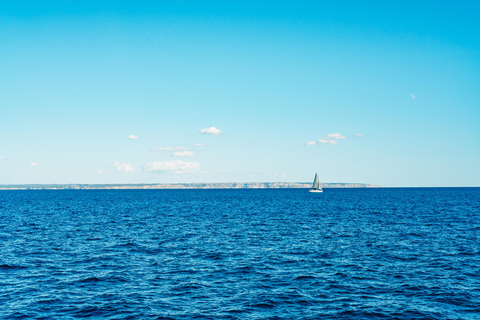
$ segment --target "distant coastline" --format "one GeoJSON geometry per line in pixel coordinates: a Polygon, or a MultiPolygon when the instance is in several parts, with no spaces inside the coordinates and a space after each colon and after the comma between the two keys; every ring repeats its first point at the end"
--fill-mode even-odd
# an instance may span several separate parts
{"type": "MultiPolygon", "coordinates": [[[[30,184],[8,185],[0,185],[0,190],[91,190],[114,189],[200,189],[269,189],[292,188],[311,188],[311,182],[250,182],[248,183],[183,183],[161,184],[30,184]]],[[[323,183],[321,188],[380,188],[383,186],[369,184],[355,183],[323,183]]]]}

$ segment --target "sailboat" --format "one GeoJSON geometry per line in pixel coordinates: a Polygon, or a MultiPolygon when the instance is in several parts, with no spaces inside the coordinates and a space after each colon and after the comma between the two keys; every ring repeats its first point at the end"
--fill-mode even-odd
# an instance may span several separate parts
{"type": "Polygon", "coordinates": [[[319,193],[323,192],[322,187],[321,189],[320,184],[317,173],[316,172],[312,187],[313,188],[309,189],[309,192],[318,193],[319,193]]]}

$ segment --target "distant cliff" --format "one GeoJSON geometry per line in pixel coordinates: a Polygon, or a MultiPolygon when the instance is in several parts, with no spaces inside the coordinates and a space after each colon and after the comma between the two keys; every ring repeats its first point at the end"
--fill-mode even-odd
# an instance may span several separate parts
{"type": "MultiPolygon", "coordinates": [[[[187,183],[165,184],[37,184],[15,185],[0,185],[0,190],[40,190],[83,189],[253,189],[276,188],[310,188],[312,183],[297,182],[250,182],[248,183],[187,183]]],[[[356,183],[326,183],[321,184],[322,188],[375,188],[382,187],[376,185],[356,183]]]]}

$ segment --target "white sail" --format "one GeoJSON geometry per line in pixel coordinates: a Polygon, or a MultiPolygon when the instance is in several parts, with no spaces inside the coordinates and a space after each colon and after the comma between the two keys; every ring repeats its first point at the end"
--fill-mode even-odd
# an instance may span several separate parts
{"type": "Polygon", "coordinates": [[[318,175],[316,174],[315,173],[315,177],[313,182],[312,189],[319,189],[320,184],[319,183],[318,175]]]}

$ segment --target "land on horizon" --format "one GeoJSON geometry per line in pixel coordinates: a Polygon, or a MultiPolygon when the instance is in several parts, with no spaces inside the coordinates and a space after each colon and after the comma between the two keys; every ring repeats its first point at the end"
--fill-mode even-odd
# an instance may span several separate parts
{"type": "MultiPolygon", "coordinates": [[[[0,185],[0,190],[51,190],[74,189],[90,189],[94,190],[103,189],[265,189],[269,188],[273,189],[284,188],[311,188],[311,182],[257,182],[237,183],[231,182],[233,183],[173,183],[141,184],[22,184],[0,185]]],[[[321,183],[322,188],[378,188],[383,187],[378,185],[359,183],[321,183]]]]}

